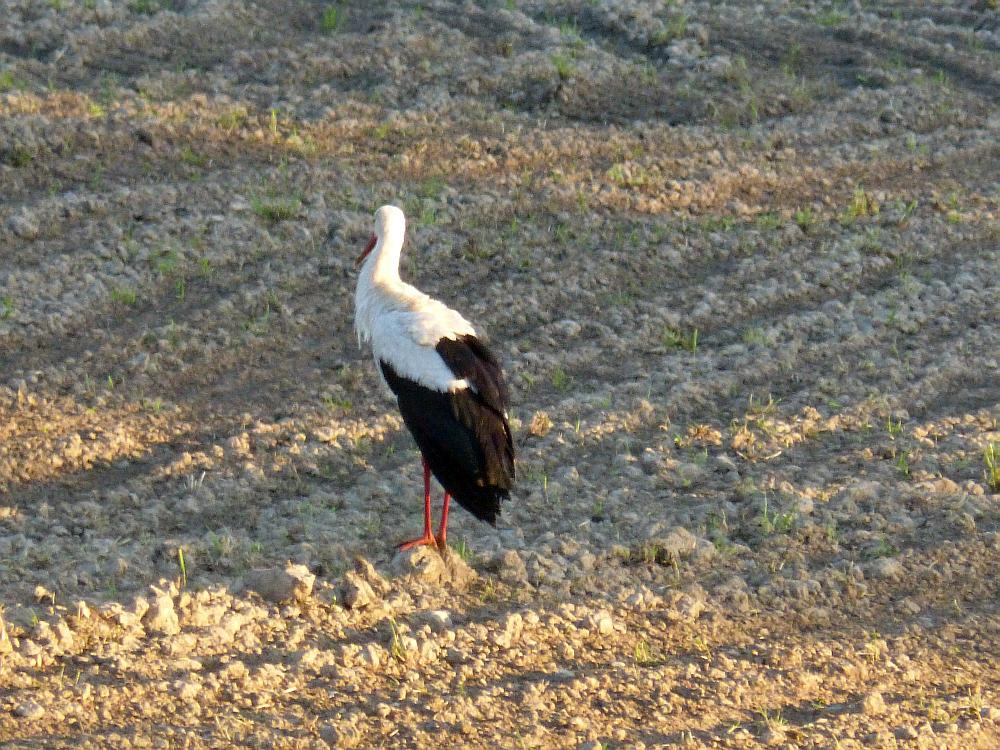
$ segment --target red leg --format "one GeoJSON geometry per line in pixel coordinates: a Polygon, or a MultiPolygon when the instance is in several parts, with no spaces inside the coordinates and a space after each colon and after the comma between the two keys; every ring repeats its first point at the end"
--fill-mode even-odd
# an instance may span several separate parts
{"type": "Polygon", "coordinates": [[[423,463],[424,473],[424,533],[422,537],[406,541],[398,545],[398,550],[403,551],[418,546],[435,544],[435,539],[432,534],[431,525],[431,506],[430,483],[430,469],[425,459],[423,463]]]}
{"type": "Polygon", "coordinates": [[[437,546],[441,549],[446,549],[446,540],[449,506],[451,497],[449,493],[445,492],[444,496],[443,507],[439,529],[436,539],[437,546]]]}

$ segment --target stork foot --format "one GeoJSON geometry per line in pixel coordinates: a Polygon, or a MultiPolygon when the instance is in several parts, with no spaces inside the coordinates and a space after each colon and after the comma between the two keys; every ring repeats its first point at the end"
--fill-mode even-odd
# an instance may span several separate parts
{"type": "Polygon", "coordinates": [[[402,552],[411,549],[415,547],[428,545],[437,547],[439,542],[437,538],[427,533],[425,536],[403,542],[397,545],[397,550],[402,552]]]}

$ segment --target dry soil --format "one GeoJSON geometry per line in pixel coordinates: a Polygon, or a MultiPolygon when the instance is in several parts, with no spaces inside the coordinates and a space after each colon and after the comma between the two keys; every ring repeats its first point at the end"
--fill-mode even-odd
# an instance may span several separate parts
{"type": "Polygon", "coordinates": [[[998,748],[1000,741],[1000,18],[996,2],[647,2],[636,0],[376,3],[260,0],[0,0],[0,745],[13,748],[181,747],[822,748],[998,748]],[[353,260],[370,231],[372,210],[389,201],[408,211],[405,277],[459,309],[487,332],[510,377],[520,478],[497,530],[455,510],[446,560],[426,550],[393,558],[393,544],[420,531],[420,458],[353,333],[353,260]]]}

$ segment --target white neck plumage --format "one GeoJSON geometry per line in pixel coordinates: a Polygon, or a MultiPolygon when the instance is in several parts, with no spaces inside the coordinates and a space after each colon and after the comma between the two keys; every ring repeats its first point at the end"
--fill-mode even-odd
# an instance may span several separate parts
{"type": "Polygon", "coordinates": [[[358,278],[355,296],[356,315],[355,322],[359,343],[370,340],[373,323],[379,314],[400,307],[403,302],[419,292],[401,280],[399,273],[400,256],[405,234],[405,217],[398,208],[386,206],[376,213],[376,244],[363,263],[358,278]]]}

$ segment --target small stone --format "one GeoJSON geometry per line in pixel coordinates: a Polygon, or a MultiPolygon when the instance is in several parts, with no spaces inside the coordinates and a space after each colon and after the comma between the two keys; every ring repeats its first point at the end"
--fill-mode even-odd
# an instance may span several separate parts
{"type": "Polygon", "coordinates": [[[603,750],[603,746],[601,742],[597,740],[591,740],[583,743],[577,746],[577,750],[603,750]]]}
{"type": "Polygon", "coordinates": [[[430,546],[420,546],[415,548],[397,553],[390,564],[392,571],[398,576],[411,576],[421,583],[436,585],[449,582],[459,589],[465,588],[479,576],[458,554],[447,549],[441,552],[430,546]]]}
{"type": "Polygon", "coordinates": [[[321,738],[332,748],[345,749],[357,747],[361,740],[361,736],[357,729],[351,726],[338,726],[328,725],[321,728],[319,733],[321,738]]]}
{"type": "Polygon", "coordinates": [[[191,608],[185,619],[185,624],[194,627],[210,627],[219,623],[226,613],[226,608],[225,604],[221,603],[210,604],[206,603],[196,603],[191,608]]]}
{"type": "Polygon", "coordinates": [[[527,582],[528,578],[526,566],[520,554],[515,550],[505,550],[501,556],[500,569],[499,573],[502,581],[509,584],[522,584],[527,582]]]}
{"type": "Polygon", "coordinates": [[[440,633],[452,627],[453,623],[450,613],[446,610],[429,610],[419,615],[417,619],[430,626],[431,630],[436,633],[440,633]]]}
{"type": "Polygon", "coordinates": [[[886,705],[882,694],[877,690],[873,690],[866,695],[862,702],[862,710],[864,714],[869,715],[876,716],[884,714],[886,710],[886,705]]]}
{"type": "Polygon", "coordinates": [[[515,612],[507,615],[504,622],[504,629],[494,637],[494,642],[502,648],[506,649],[517,643],[520,638],[523,628],[523,620],[520,614],[515,612]]]}
{"type": "Polygon", "coordinates": [[[614,622],[612,616],[607,611],[603,610],[591,616],[590,621],[592,629],[602,636],[610,635],[614,630],[614,622]]]}
{"type": "Polygon", "coordinates": [[[174,608],[172,597],[166,592],[158,591],[153,601],[142,618],[142,623],[147,630],[168,635],[172,635],[180,632],[180,628],[177,614],[174,608]]]}
{"type": "Polygon", "coordinates": [[[30,216],[23,214],[16,214],[8,219],[7,225],[10,231],[19,238],[27,240],[34,240],[39,236],[40,232],[38,224],[30,216]]]}
{"type": "Polygon", "coordinates": [[[311,595],[315,577],[304,565],[293,564],[288,561],[284,568],[278,567],[252,571],[246,576],[245,585],[247,589],[255,592],[267,601],[274,603],[305,600],[311,595]]]}
{"type": "Polygon", "coordinates": [[[348,571],[343,577],[338,588],[338,596],[341,602],[346,608],[354,610],[364,609],[372,606],[377,600],[376,594],[369,583],[356,573],[348,571]]]}
{"type": "Polygon", "coordinates": [[[442,557],[437,550],[428,545],[424,545],[398,552],[391,562],[391,568],[396,575],[404,576],[409,575],[414,577],[421,582],[436,585],[450,578],[448,567],[442,557]]]}
{"type": "Polygon", "coordinates": [[[16,716],[30,720],[36,720],[41,718],[45,713],[45,709],[37,703],[30,701],[19,703],[13,712],[16,716]]]}
{"type": "Polygon", "coordinates": [[[718,471],[722,473],[736,472],[738,471],[738,467],[734,460],[729,456],[725,454],[719,454],[715,459],[718,471]]]}
{"type": "Polygon", "coordinates": [[[894,733],[897,739],[907,740],[910,739],[915,739],[918,735],[917,730],[911,726],[902,726],[895,729],[894,733]]]}
{"type": "Polygon", "coordinates": [[[420,642],[417,649],[419,654],[420,661],[423,663],[431,663],[437,660],[439,652],[439,648],[435,642],[429,638],[420,642]]]}
{"type": "Polygon", "coordinates": [[[774,746],[779,745],[785,742],[786,736],[784,732],[774,728],[768,728],[761,737],[761,742],[767,746],[774,746]]]}
{"type": "Polygon", "coordinates": [[[704,602],[700,599],[687,594],[682,594],[675,602],[672,609],[667,615],[672,619],[678,619],[692,621],[698,618],[704,609],[704,602]]]}
{"type": "Polygon", "coordinates": [[[649,540],[651,544],[655,545],[659,554],[665,554],[668,559],[678,560],[689,555],[696,550],[697,539],[689,530],[676,525],[665,534],[649,540]]]}
{"type": "Polygon", "coordinates": [[[237,633],[247,622],[247,618],[244,614],[237,612],[231,612],[223,617],[218,625],[211,628],[208,635],[214,640],[221,644],[225,644],[233,642],[237,633]]]}
{"type": "Polygon", "coordinates": [[[582,551],[577,558],[577,566],[580,571],[584,573],[589,573],[594,569],[597,559],[595,555],[588,551],[582,551]]]}
{"type": "Polygon", "coordinates": [[[354,561],[355,570],[363,579],[369,583],[374,591],[383,596],[390,591],[391,587],[388,581],[381,575],[376,570],[370,561],[364,558],[359,557],[354,561]]]}
{"type": "Polygon", "coordinates": [[[630,608],[641,610],[645,604],[645,597],[642,591],[637,591],[628,596],[625,602],[630,608]]]}
{"type": "Polygon", "coordinates": [[[879,748],[895,747],[896,745],[894,736],[888,730],[884,729],[879,731],[871,733],[865,736],[864,740],[865,744],[871,746],[879,748]]]}
{"type": "Polygon", "coordinates": [[[466,563],[464,559],[457,554],[449,553],[446,559],[446,564],[452,586],[459,590],[465,589],[478,578],[478,573],[466,563]]]}
{"type": "Polygon", "coordinates": [[[195,681],[187,680],[174,682],[174,691],[181,700],[190,702],[195,700],[201,692],[201,685],[195,681]]]}

